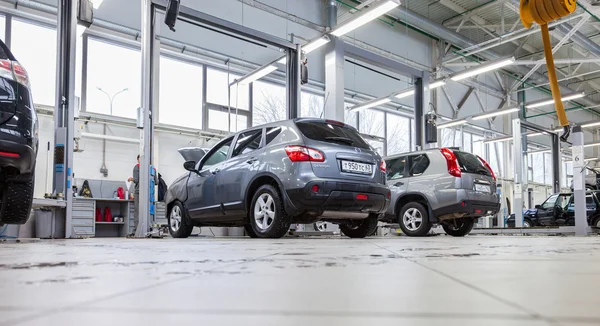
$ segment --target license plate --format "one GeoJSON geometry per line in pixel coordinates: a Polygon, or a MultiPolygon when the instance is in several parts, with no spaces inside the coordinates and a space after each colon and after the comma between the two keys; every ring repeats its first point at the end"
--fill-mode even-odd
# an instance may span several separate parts
{"type": "Polygon", "coordinates": [[[372,174],[373,168],[374,167],[370,164],[359,163],[350,161],[345,161],[343,160],[341,161],[342,165],[342,171],[345,172],[363,174],[372,174]]]}
{"type": "Polygon", "coordinates": [[[480,192],[487,193],[491,193],[491,187],[489,185],[475,184],[475,191],[480,192]]]}

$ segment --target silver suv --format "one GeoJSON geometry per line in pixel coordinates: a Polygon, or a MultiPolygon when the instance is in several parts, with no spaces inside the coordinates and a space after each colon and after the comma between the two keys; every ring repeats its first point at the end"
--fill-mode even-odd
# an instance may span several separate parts
{"type": "Polygon", "coordinates": [[[399,223],[402,230],[408,236],[425,236],[434,224],[441,224],[446,233],[453,236],[464,236],[472,230],[476,218],[497,213],[500,207],[498,194],[496,192],[496,177],[488,163],[480,157],[454,148],[439,148],[391,156],[385,159],[387,164],[387,181],[392,193],[391,203],[383,219],[384,222],[399,223]]]}
{"type": "Polygon", "coordinates": [[[193,226],[244,226],[248,236],[262,238],[278,238],[284,236],[293,222],[306,224],[323,221],[339,224],[342,232],[347,236],[355,238],[367,237],[376,230],[379,215],[385,212],[389,204],[391,192],[385,185],[385,162],[369,145],[353,127],[337,121],[317,119],[294,119],[254,127],[227,137],[211,148],[197,163],[194,159],[183,164],[189,172],[177,179],[168,190],[166,197],[167,213],[171,236],[179,238],[190,236],[193,226]]]}

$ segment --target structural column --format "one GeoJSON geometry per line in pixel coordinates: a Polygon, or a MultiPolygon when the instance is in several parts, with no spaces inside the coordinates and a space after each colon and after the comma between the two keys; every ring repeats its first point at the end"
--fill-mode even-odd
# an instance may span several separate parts
{"type": "Polygon", "coordinates": [[[331,41],[326,45],[325,66],[325,98],[324,119],[334,119],[332,120],[344,121],[345,117],[344,98],[344,51],[344,43],[341,39],[331,36],[331,41]]]}
{"type": "Polygon", "coordinates": [[[429,94],[429,72],[423,72],[421,77],[416,77],[414,82],[415,92],[415,103],[414,107],[415,123],[415,143],[418,149],[424,149],[426,144],[425,139],[425,115],[427,112],[430,97],[429,94]]]}
{"type": "Polygon", "coordinates": [[[575,214],[575,220],[576,236],[584,236],[588,234],[589,229],[587,219],[585,197],[585,166],[584,143],[584,135],[581,126],[575,126],[573,129],[572,139],[573,143],[572,151],[573,159],[573,183],[575,208],[574,206],[575,214]]]}
{"type": "Polygon", "coordinates": [[[78,0],[60,0],[58,7],[57,42],[57,62],[55,110],[54,112],[55,134],[54,167],[53,190],[64,195],[66,202],[65,216],[66,238],[71,238],[72,227],[71,223],[72,205],[73,148],[75,100],[75,69],[77,16],[78,0]]]}
{"type": "Polygon", "coordinates": [[[524,173],[524,165],[526,165],[523,159],[524,158],[523,154],[521,121],[518,118],[513,120],[512,128],[513,132],[513,144],[514,152],[513,156],[514,168],[514,200],[515,226],[518,227],[523,227],[523,191],[526,186],[526,173],[524,173]]]}

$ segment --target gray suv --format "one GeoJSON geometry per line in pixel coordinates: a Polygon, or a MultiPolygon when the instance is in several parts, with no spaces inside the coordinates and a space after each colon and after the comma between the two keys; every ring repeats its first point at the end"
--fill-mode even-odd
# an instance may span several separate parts
{"type": "Polygon", "coordinates": [[[441,224],[446,233],[453,236],[464,236],[472,230],[475,219],[497,213],[500,207],[498,195],[496,191],[496,177],[488,163],[480,157],[454,148],[438,148],[386,157],[387,169],[387,181],[392,193],[391,203],[383,219],[384,222],[399,223],[402,230],[408,236],[425,236],[434,224],[441,224]]]}
{"type": "Polygon", "coordinates": [[[363,238],[373,233],[377,226],[379,215],[386,211],[390,201],[391,191],[386,187],[385,162],[369,145],[353,127],[337,121],[303,118],[272,123],[248,129],[227,137],[216,145],[198,161],[188,161],[183,165],[189,172],[177,179],[166,193],[167,215],[171,236],[178,238],[188,237],[194,226],[244,226],[248,236],[259,238],[278,238],[284,236],[293,222],[306,224],[323,221],[339,224],[342,232],[351,238],[363,238]]]}

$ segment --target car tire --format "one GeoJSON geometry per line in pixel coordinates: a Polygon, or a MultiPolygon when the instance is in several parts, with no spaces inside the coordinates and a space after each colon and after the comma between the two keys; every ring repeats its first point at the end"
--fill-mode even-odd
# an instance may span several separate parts
{"type": "Polygon", "coordinates": [[[6,182],[3,188],[0,192],[0,224],[25,224],[29,218],[32,206],[34,187],[34,177],[30,180],[25,182],[16,182],[12,181],[6,182]]]}
{"type": "Polygon", "coordinates": [[[533,224],[532,224],[531,220],[527,219],[524,219],[523,224],[523,228],[528,228],[532,227],[533,224]]]}
{"type": "Polygon", "coordinates": [[[447,223],[443,223],[442,226],[445,232],[449,235],[456,237],[463,237],[469,234],[472,230],[474,226],[474,219],[470,218],[461,218],[463,219],[458,219],[454,221],[448,221],[447,223]]]}
{"type": "Polygon", "coordinates": [[[250,205],[249,224],[257,238],[280,238],[286,235],[291,225],[291,218],[286,214],[281,197],[277,189],[271,185],[267,184],[258,188],[254,195],[250,205]]]}
{"type": "Polygon", "coordinates": [[[429,232],[431,228],[428,211],[426,207],[420,203],[416,202],[410,202],[403,206],[398,217],[398,221],[401,229],[404,234],[411,237],[426,236],[429,232]]]}
{"type": "Polygon", "coordinates": [[[170,235],[174,238],[186,238],[190,236],[194,227],[189,219],[183,206],[181,202],[176,201],[171,208],[168,215],[168,221],[169,231],[170,235]]]}
{"type": "Polygon", "coordinates": [[[362,220],[353,221],[347,224],[342,224],[339,226],[342,233],[348,237],[353,238],[364,238],[373,235],[376,231],[378,224],[378,214],[370,214],[368,217],[362,220]]]}
{"type": "Polygon", "coordinates": [[[600,217],[598,217],[593,221],[592,226],[593,227],[600,228],[600,217]]]}
{"type": "Polygon", "coordinates": [[[244,227],[245,230],[247,235],[251,238],[258,238],[257,234],[254,231],[251,225],[250,224],[246,224],[244,227]]]}

